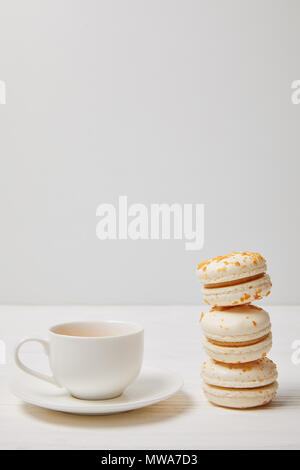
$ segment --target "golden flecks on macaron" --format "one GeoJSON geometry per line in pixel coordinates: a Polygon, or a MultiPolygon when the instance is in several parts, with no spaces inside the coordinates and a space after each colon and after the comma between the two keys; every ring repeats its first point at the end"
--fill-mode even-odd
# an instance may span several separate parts
{"type": "Polygon", "coordinates": [[[219,256],[202,262],[198,264],[197,271],[199,279],[208,283],[213,283],[219,280],[223,282],[238,278],[245,277],[247,271],[252,275],[262,273],[266,271],[266,261],[259,253],[246,251],[244,252],[236,252],[222,256],[219,256]]]}
{"type": "Polygon", "coordinates": [[[268,358],[259,359],[251,362],[239,364],[227,364],[216,361],[210,358],[202,368],[201,374],[203,381],[211,385],[228,388],[234,387],[239,388],[254,388],[267,385],[276,381],[278,375],[276,365],[268,358]]]}
{"type": "Polygon", "coordinates": [[[221,343],[248,343],[264,338],[271,330],[271,324],[269,314],[264,309],[251,305],[227,307],[212,307],[205,315],[201,316],[201,326],[203,333],[208,339],[221,343]]]}
{"type": "Polygon", "coordinates": [[[264,261],[264,259],[259,253],[253,252],[245,251],[243,252],[234,252],[226,255],[220,256],[215,257],[204,261],[198,264],[198,270],[206,271],[208,265],[212,263],[219,263],[223,261],[226,266],[230,265],[231,264],[235,264],[236,266],[240,266],[240,262],[232,260],[232,258],[236,255],[241,255],[243,258],[243,262],[246,263],[249,257],[251,260],[252,264],[257,265],[259,260],[260,261],[264,261]]]}
{"type": "Polygon", "coordinates": [[[267,267],[265,259],[257,252],[242,251],[216,257],[202,262],[198,265],[197,271],[197,275],[203,286],[202,291],[204,300],[207,304],[215,306],[230,306],[250,303],[250,302],[261,299],[265,296],[269,295],[272,286],[270,278],[266,273],[267,267]]]}

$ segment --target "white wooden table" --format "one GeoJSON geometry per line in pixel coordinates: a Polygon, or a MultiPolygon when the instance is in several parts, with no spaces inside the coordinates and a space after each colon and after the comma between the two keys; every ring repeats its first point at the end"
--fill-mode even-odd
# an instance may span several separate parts
{"type": "MultiPolygon", "coordinates": [[[[0,449],[211,449],[270,448],[300,449],[300,365],[294,365],[291,360],[293,340],[300,339],[300,307],[271,307],[266,309],[272,314],[274,348],[269,356],[279,365],[279,395],[274,403],[259,409],[241,411],[218,408],[209,404],[203,395],[199,376],[200,366],[205,357],[201,344],[201,334],[198,320],[205,306],[118,306],[100,307],[86,306],[40,307],[0,306],[1,322],[0,339],[5,341],[7,350],[7,363],[0,366],[0,449]],[[20,338],[30,335],[46,335],[47,328],[55,323],[82,319],[88,320],[107,319],[117,319],[138,321],[145,326],[145,364],[175,370],[182,374],[185,384],[181,392],[165,402],[143,409],[117,415],[103,416],[78,416],[49,411],[22,403],[9,392],[9,380],[16,372],[12,359],[13,346],[20,338]]],[[[24,359],[43,361],[38,345],[30,344],[24,350],[24,359]]]]}

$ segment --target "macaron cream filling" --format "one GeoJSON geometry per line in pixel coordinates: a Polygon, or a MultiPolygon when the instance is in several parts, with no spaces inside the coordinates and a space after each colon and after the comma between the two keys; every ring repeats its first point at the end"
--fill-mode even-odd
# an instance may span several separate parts
{"type": "Polygon", "coordinates": [[[253,387],[249,388],[234,388],[217,386],[209,384],[210,387],[215,390],[221,390],[229,392],[236,392],[241,391],[244,393],[243,394],[248,392],[249,393],[251,394],[258,390],[267,390],[271,388],[274,382],[273,383],[262,386],[253,387]]]}
{"type": "Polygon", "coordinates": [[[226,342],[218,341],[208,338],[207,339],[209,342],[218,346],[227,347],[235,347],[250,346],[258,343],[265,340],[268,336],[268,334],[265,335],[259,338],[252,340],[240,342],[226,342]]]}
{"type": "Polygon", "coordinates": [[[202,292],[204,300],[208,305],[223,306],[231,306],[244,304],[248,304],[256,300],[259,300],[269,295],[272,287],[270,276],[264,273],[261,275],[256,277],[251,280],[245,280],[242,282],[234,283],[230,283],[230,285],[220,286],[217,287],[211,284],[202,286],[202,292]]]}
{"type": "Polygon", "coordinates": [[[204,348],[208,356],[219,362],[232,364],[249,362],[257,360],[265,357],[270,350],[272,346],[272,333],[269,333],[267,336],[261,339],[257,342],[253,344],[249,345],[237,345],[231,346],[227,344],[217,345],[208,340],[208,338],[204,335],[202,340],[204,348]]]}
{"type": "Polygon", "coordinates": [[[235,280],[231,280],[226,282],[210,283],[204,283],[204,287],[208,289],[213,288],[232,286],[256,280],[257,279],[261,278],[266,274],[264,273],[260,273],[255,275],[241,278],[235,280]]]}

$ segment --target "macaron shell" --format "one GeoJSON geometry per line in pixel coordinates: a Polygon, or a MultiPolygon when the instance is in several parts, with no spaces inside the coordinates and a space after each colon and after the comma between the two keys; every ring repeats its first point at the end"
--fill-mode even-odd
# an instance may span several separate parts
{"type": "Polygon", "coordinates": [[[219,406],[233,408],[242,409],[251,408],[264,405],[270,402],[276,395],[278,388],[277,381],[264,387],[248,389],[221,388],[203,383],[203,390],[208,400],[213,403],[219,406]]]}
{"type": "Polygon", "coordinates": [[[203,335],[203,345],[205,350],[209,357],[214,359],[219,362],[236,364],[237,363],[244,363],[254,361],[258,359],[264,358],[270,350],[272,346],[272,333],[269,333],[265,338],[258,342],[254,344],[245,346],[227,346],[217,345],[212,343],[203,335]]]}
{"type": "Polygon", "coordinates": [[[269,314],[263,309],[250,305],[241,306],[222,308],[217,307],[204,314],[204,315],[201,321],[201,327],[203,332],[207,338],[224,342],[241,342],[250,341],[267,335],[271,330],[271,326],[269,314]]]}
{"type": "Polygon", "coordinates": [[[266,272],[267,268],[265,259],[258,253],[244,251],[246,252],[237,252],[222,256],[210,259],[199,264],[197,270],[197,276],[201,282],[205,284],[222,282],[226,282],[266,272]]]}
{"type": "Polygon", "coordinates": [[[276,381],[278,376],[276,365],[269,358],[265,358],[248,363],[240,364],[226,364],[217,362],[212,359],[209,359],[203,364],[201,374],[202,380],[207,384],[225,388],[254,388],[266,386],[276,381]]]}
{"type": "Polygon", "coordinates": [[[254,280],[248,282],[222,287],[210,288],[202,287],[202,292],[204,300],[207,304],[215,306],[230,306],[246,304],[260,299],[269,295],[272,286],[269,274],[264,274],[263,276],[254,280]]]}

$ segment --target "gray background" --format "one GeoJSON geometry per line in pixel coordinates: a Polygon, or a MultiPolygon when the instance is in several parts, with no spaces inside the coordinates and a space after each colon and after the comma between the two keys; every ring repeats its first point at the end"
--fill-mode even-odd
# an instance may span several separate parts
{"type": "Polygon", "coordinates": [[[267,257],[274,288],[269,303],[300,303],[298,280],[299,252],[299,134],[300,106],[291,104],[291,82],[300,78],[300,1],[184,0],[79,0],[0,0],[0,79],[7,81],[7,105],[0,105],[0,251],[0,303],[200,303],[200,287],[195,278],[195,266],[203,259],[236,250],[257,250],[267,257]],[[205,246],[201,252],[186,252],[182,241],[100,241],[96,238],[96,208],[101,202],[117,203],[118,195],[128,195],[129,203],[206,203],[205,246]]]}

